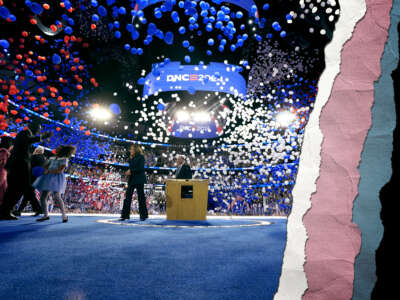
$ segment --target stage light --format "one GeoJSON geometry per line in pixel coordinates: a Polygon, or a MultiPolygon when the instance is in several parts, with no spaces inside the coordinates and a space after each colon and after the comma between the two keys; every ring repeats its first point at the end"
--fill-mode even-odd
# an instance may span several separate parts
{"type": "Polygon", "coordinates": [[[105,108],[101,107],[94,107],[90,112],[91,117],[96,120],[106,120],[110,119],[112,115],[110,111],[105,108]]]}
{"type": "Polygon", "coordinates": [[[192,114],[193,120],[198,123],[202,123],[209,122],[211,119],[210,115],[206,112],[197,112],[192,114]]]}
{"type": "Polygon", "coordinates": [[[189,116],[190,117],[188,112],[181,110],[183,111],[178,111],[176,114],[177,121],[182,122],[189,120],[189,116]]]}
{"type": "Polygon", "coordinates": [[[284,111],[279,113],[278,113],[276,117],[276,120],[279,126],[283,127],[287,127],[295,120],[296,116],[292,113],[288,111],[284,111]]]}

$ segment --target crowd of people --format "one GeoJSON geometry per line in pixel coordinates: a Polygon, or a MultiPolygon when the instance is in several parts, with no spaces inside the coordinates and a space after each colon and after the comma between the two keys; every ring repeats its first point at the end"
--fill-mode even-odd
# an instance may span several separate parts
{"type": "MultiPolygon", "coordinates": [[[[289,215],[292,204],[291,191],[294,184],[296,169],[288,169],[288,164],[271,166],[267,172],[260,172],[256,169],[247,170],[257,165],[253,162],[242,163],[230,154],[228,150],[210,149],[201,153],[192,152],[186,155],[187,151],[184,145],[149,147],[144,147],[144,151],[136,144],[121,145],[117,144],[110,146],[107,153],[100,155],[96,159],[88,160],[78,154],[72,157],[75,147],[69,147],[67,153],[62,154],[46,151],[47,156],[55,155],[61,159],[50,159],[57,174],[62,174],[60,180],[50,183],[57,186],[55,191],[51,190],[48,184],[34,182],[36,177],[44,178],[36,173],[38,163],[32,163],[30,178],[25,174],[27,169],[27,159],[38,158],[37,152],[31,157],[28,147],[24,145],[23,154],[17,152],[21,150],[11,152],[13,140],[9,137],[3,137],[0,153],[0,190],[1,218],[14,219],[13,211],[17,216],[25,210],[33,210],[37,216],[42,212],[46,221],[49,217],[47,211],[62,211],[63,221],[67,221],[66,212],[91,213],[119,213],[124,208],[123,203],[130,194],[132,198],[131,211],[138,212],[141,201],[141,214],[145,220],[148,211],[152,214],[165,214],[165,180],[172,177],[179,178],[178,173],[183,174],[181,178],[209,178],[208,212],[212,215],[289,215]],[[22,156],[26,166],[18,166],[26,176],[24,183],[28,187],[1,205],[2,200],[7,194],[7,182],[12,181],[13,170],[8,175],[8,181],[5,174],[7,158],[11,155],[10,161],[16,160],[11,153],[22,156]],[[131,164],[135,156],[128,152],[138,150],[143,157],[140,183],[143,187],[143,194],[139,187],[137,198],[133,192],[138,186],[130,187],[132,172],[137,168],[132,168],[131,164]],[[224,181],[220,181],[223,175],[224,181]],[[215,155],[216,150],[219,156],[215,155]]],[[[30,129],[29,145],[52,136],[46,133],[40,137],[34,135],[38,128],[30,129]]],[[[39,146],[35,152],[40,148],[39,154],[43,156],[44,148],[39,146]]],[[[129,218],[128,208],[125,208],[125,219],[129,218]]],[[[32,123],[29,128],[37,126],[32,123]]],[[[44,166],[44,158],[40,165],[44,166]]]]}

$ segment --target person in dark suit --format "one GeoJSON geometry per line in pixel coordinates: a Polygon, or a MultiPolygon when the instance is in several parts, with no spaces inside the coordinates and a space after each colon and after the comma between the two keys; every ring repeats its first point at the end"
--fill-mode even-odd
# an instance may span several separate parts
{"type": "MultiPolygon", "coordinates": [[[[38,135],[42,126],[37,121],[29,124],[27,129],[18,133],[15,140],[14,146],[6,166],[8,173],[7,177],[8,187],[4,196],[4,200],[0,208],[0,220],[17,220],[18,218],[11,213],[14,207],[31,186],[31,154],[30,149],[31,145],[51,136],[52,132],[48,132],[39,137],[38,135]]],[[[39,211],[40,207],[41,206],[32,208],[36,211],[39,211]]]]}
{"type": "Polygon", "coordinates": [[[131,205],[133,192],[136,189],[138,197],[139,207],[140,220],[143,221],[148,218],[148,213],[146,205],[146,201],[144,191],[144,185],[146,182],[146,178],[144,166],[145,161],[143,151],[139,145],[135,144],[129,148],[130,156],[129,165],[129,169],[126,173],[126,175],[129,175],[128,186],[126,193],[126,197],[124,201],[123,208],[121,215],[121,220],[125,220],[130,218],[131,205]]]}
{"type": "Polygon", "coordinates": [[[192,179],[192,173],[191,169],[189,165],[185,160],[185,159],[181,154],[177,159],[176,180],[177,179],[192,179]]]}
{"type": "MultiPolygon", "coordinates": [[[[35,213],[34,216],[40,215],[42,211],[41,207],[35,193],[35,188],[31,185],[30,188],[26,189],[23,199],[17,211],[12,212],[17,216],[20,216],[22,212],[28,203],[31,203],[32,208],[35,213]]],[[[31,158],[31,167],[33,171],[35,167],[42,167],[46,164],[46,159],[44,155],[44,149],[41,145],[35,148],[35,149],[31,158]]],[[[31,175],[31,182],[33,183],[37,178],[33,172],[31,175]]]]}

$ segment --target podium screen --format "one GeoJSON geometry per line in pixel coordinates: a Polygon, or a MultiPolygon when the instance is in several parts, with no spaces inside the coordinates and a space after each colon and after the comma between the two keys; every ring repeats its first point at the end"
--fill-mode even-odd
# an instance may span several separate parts
{"type": "Polygon", "coordinates": [[[193,198],[193,185],[182,185],[181,188],[181,198],[193,198]]]}

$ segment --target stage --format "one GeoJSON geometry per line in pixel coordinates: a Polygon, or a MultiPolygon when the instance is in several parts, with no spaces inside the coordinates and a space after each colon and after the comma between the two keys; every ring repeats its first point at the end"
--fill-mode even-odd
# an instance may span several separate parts
{"type": "Polygon", "coordinates": [[[63,224],[59,215],[51,215],[50,221],[41,223],[36,222],[34,217],[25,214],[17,221],[0,221],[0,299],[265,299],[272,299],[278,285],[286,239],[286,218],[276,217],[208,217],[206,222],[176,221],[166,221],[165,216],[152,216],[144,222],[139,222],[138,216],[132,216],[130,221],[120,222],[117,215],[75,215],[69,214],[69,223],[63,224]]]}

